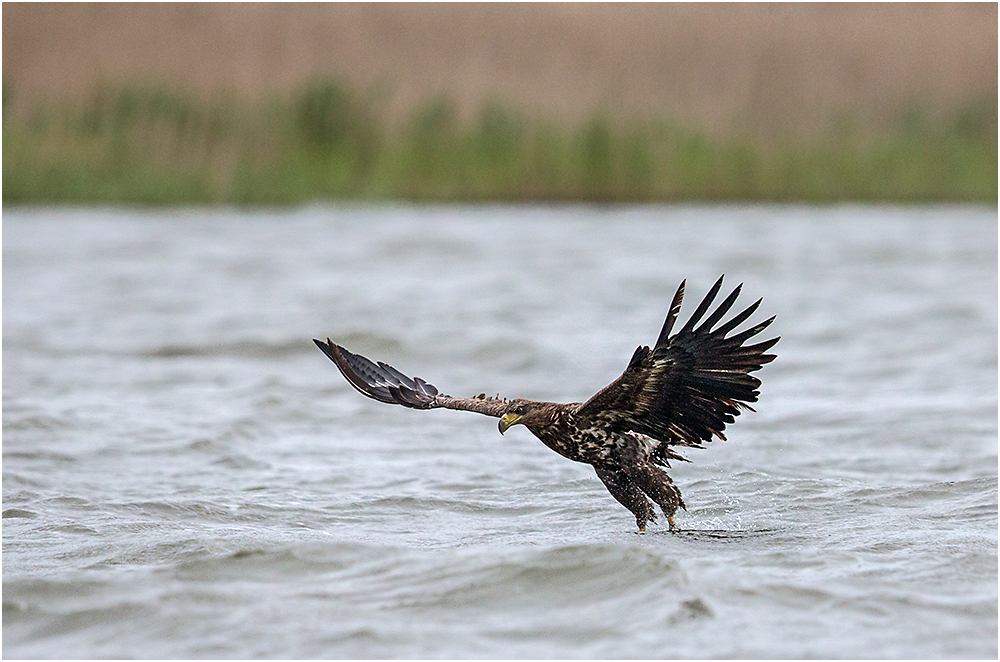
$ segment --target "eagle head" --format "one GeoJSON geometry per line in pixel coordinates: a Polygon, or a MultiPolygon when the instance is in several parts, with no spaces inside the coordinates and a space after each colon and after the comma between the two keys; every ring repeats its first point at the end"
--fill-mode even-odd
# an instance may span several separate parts
{"type": "Polygon", "coordinates": [[[553,402],[539,402],[519,398],[515,400],[511,400],[504,415],[500,417],[500,435],[519,423],[533,432],[538,428],[546,425],[551,417],[553,402]]]}
{"type": "Polygon", "coordinates": [[[520,399],[516,399],[511,401],[499,422],[498,428],[501,434],[516,424],[525,424],[531,421],[531,417],[535,410],[534,403],[528,400],[520,399]]]}

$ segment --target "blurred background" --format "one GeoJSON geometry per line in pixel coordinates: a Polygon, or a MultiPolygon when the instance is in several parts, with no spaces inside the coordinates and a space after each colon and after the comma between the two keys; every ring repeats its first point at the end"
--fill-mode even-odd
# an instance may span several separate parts
{"type": "Polygon", "coordinates": [[[552,200],[996,201],[997,190],[997,4],[348,4],[22,4],[5,5],[3,17],[3,200],[7,202],[292,203],[314,199],[552,200]]]}

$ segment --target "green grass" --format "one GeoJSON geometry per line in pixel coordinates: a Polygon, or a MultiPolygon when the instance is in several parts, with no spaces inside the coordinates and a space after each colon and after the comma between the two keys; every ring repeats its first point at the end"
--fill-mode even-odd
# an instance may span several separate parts
{"type": "Polygon", "coordinates": [[[22,118],[10,112],[11,89],[4,85],[3,156],[3,199],[4,203],[291,204],[314,199],[476,201],[571,200],[614,201],[960,201],[997,203],[997,105],[995,99],[961,109],[950,117],[931,119],[917,107],[906,109],[888,128],[860,130],[845,121],[811,138],[764,138],[743,130],[719,136],[659,118],[625,124],[601,113],[574,127],[528,117],[515,107],[496,102],[484,105],[475,120],[462,122],[450,98],[433,97],[404,121],[391,124],[380,115],[377,102],[335,82],[318,82],[291,98],[277,97],[254,103],[233,99],[205,103],[161,89],[129,88],[101,91],[84,107],[41,107],[22,118]]]}

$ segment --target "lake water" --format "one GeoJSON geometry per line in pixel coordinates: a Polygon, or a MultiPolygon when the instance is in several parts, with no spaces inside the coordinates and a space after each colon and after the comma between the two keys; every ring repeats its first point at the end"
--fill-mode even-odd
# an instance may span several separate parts
{"type": "Polygon", "coordinates": [[[5,657],[562,657],[997,658],[998,586],[997,212],[995,208],[769,207],[387,207],[308,208],[290,211],[12,209],[3,218],[3,653],[5,657]],[[688,505],[673,534],[661,523],[642,535],[588,467],[563,460],[518,426],[501,438],[494,420],[467,412],[409,410],[368,400],[353,390],[310,340],[324,337],[428,380],[452,395],[487,393],[560,401],[582,401],[621,373],[637,344],[654,342],[678,282],[689,282],[682,320],[722,272],[729,286],[744,282],[744,303],[765,298],[756,320],[776,313],[777,360],[762,369],[761,401],[718,440],[670,470],[688,505]]]}

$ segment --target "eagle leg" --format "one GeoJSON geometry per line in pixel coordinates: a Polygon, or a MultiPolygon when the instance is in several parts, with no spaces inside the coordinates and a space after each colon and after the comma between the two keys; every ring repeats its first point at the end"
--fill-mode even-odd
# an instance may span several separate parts
{"type": "Polygon", "coordinates": [[[679,489],[675,486],[668,474],[651,463],[639,448],[634,438],[627,437],[620,451],[621,471],[626,474],[630,482],[656,503],[658,504],[667,518],[669,528],[672,532],[677,528],[674,516],[679,508],[686,508],[679,489]]]}
{"type": "Polygon", "coordinates": [[[620,468],[594,465],[597,474],[615,499],[634,514],[640,532],[644,532],[648,521],[656,521],[656,513],[652,504],[643,492],[620,468]]]}
{"type": "Polygon", "coordinates": [[[624,470],[634,484],[660,506],[667,519],[670,530],[672,531],[677,529],[674,517],[679,507],[685,507],[680,491],[665,472],[650,464],[646,463],[638,465],[625,465],[624,470]]]}

